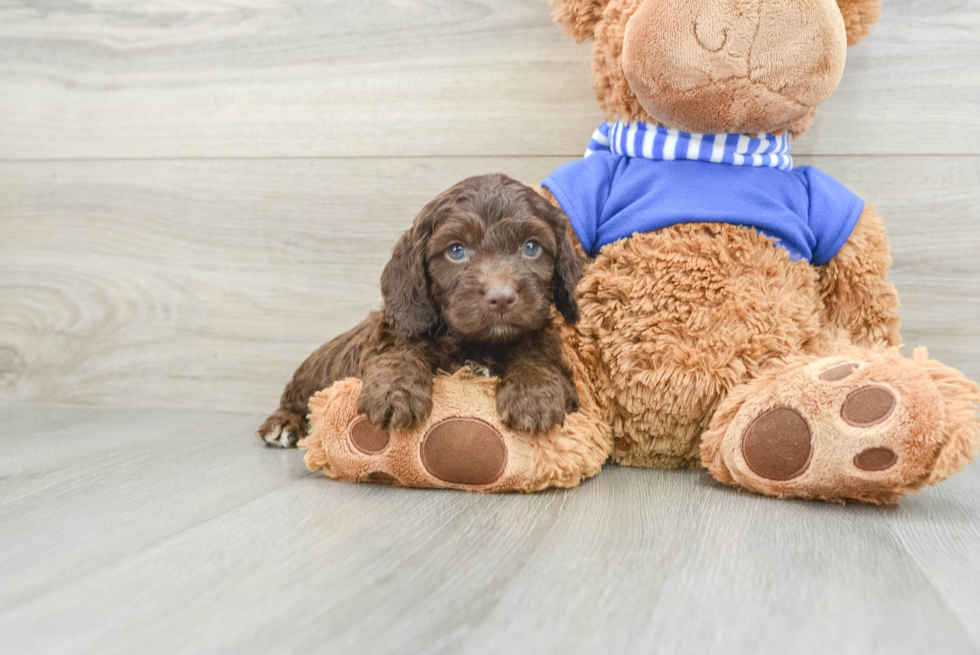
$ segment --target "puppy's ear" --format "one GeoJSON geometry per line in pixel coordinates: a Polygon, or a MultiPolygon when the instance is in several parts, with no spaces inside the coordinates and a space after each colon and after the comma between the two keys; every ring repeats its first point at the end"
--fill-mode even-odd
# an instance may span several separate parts
{"type": "Polygon", "coordinates": [[[579,319],[579,309],[575,296],[575,289],[582,276],[583,270],[582,261],[574,249],[567,228],[567,218],[561,213],[560,217],[564,223],[555,231],[557,250],[554,275],[552,282],[553,293],[556,307],[568,324],[575,324],[579,319]]]}
{"type": "Polygon", "coordinates": [[[579,318],[579,309],[575,296],[575,289],[582,276],[583,270],[583,262],[573,246],[570,234],[571,227],[567,217],[561,209],[553,205],[533,189],[528,189],[530,201],[536,212],[548,222],[554,233],[556,245],[555,264],[552,280],[552,289],[555,306],[568,324],[575,324],[579,318]]]}
{"type": "Polygon", "coordinates": [[[433,227],[434,202],[429,204],[420,214],[412,228],[404,233],[394,248],[391,259],[382,273],[381,288],[384,305],[384,316],[399,334],[410,339],[418,338],[427,333],[439,321],[439,312],[431,296],[425,258],[427,243],[433,227]]]}

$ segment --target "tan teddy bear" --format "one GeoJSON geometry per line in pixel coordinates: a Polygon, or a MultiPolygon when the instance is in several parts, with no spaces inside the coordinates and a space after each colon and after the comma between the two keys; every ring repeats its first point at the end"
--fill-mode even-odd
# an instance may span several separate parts
{"type": "Polygon", "coordinates": [[[722,482],[773,496],[887,503],[960,470],[978,451],[980,389],[958,372],[929,359],[922,348],[910,360],[899,355],[898,295],[887,279],[891,258],[882,218],[838,182],[810,167],[793,167],[789,141],[803,133],[842,78],[847,45],[858,42],[878,19],[878,0],[557,0],[554,19],[580,41],[593,38],[593,86],[608,121],[593,135],[585,159],[562,166],[543,183],[542,193],[565,211],[589,263],[577,291],[582,320],[571,328],[556,318],[565,338],[564,356],[575,372],[582,409],[548,435],[521,435],[504,429],[496,416],[492,382],[462,373],[436,380],[433,417],[417,430],[388,434],[356,415],[357,380],[341,382],[313,398],[307,464],[339,479],[485,491],[530,490],[571,485],[598,472],[607,458],[621,465],[656,468],[706,468],[722,482]]]}

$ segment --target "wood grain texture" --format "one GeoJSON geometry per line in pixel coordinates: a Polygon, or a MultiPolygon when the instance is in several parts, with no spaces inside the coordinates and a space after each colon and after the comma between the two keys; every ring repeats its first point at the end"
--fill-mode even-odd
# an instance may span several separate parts
{"type": "MultiPolygon", "coordinates": [[[[312,0],[50,0],[42,3],[0,2],[0,159],[123,158],[580,155],[601,118],[590,88],[590,47],[578,46],[551,23],[546,0],[373,0],[319,2],[312,0]]],[[[882,20],[869,38],[851,51],[844,81],[811,133],[797,144],[797,154],[980,154],[980,67],[980,0],[886,0],[882,20]]]]}
{"type": "Polygon", "coordinates": [[[62,586],[121,560],[132,552],[147,549],[168,538],[307,474],[300,457],[285,458],[270,450],[267,454],[255,439],[249,439],[255,418],[227,414],[178,411],[123,411],[115,413],[86,409],[17,408],[5,411],[0,419],[0,539],[2,543],[0,599],[0,614],[43,593],[56,593],[62,586]],[[31,538],[42,524],[55,528],[41,539],[31,538]],[[228,457],[229,448],[244,450],[246,457],[228,457]]]}
{"type": "MultiPolygon", "coordinates": [[[[17,400],[141,407],[188,407],[248,411],[273,406],[296,366],[318,345],[352,327],[381,302],[377,283],[394,241],[428,199],[463,176],[500,169],[528,183],[535,183],[563,161],[556,158],[490,159],[0,163],[0,382],[2,393],[17,400]]],[[[878,205],[890,230],[895,260],[894,277],[903,301],[904,336],[909,345],[930,345],[933,355],[980,380],[980,263],[975,256],[980,248],[980,157],[843,158],[807,159],[878,205]]]]}
{"type": "Polygon", "coordinates": [[[246,433],[259,416],[37,407],[23,407],[0,415],[0,653],[218,653],[621,653],[977,653],[980,574],[975,544],[980,534],[980,470],[975,468],[892,509],[779,501],[720,488],[703,474],[612,468],[577,489],[524,496],[489,496],[344,484],[304,471],[299,453],[266,450],[246,433]]]}
{"type": "Polygon", "coordinates": [[[980,511],[980,468],[974,465],[963,474],[939,486],[929,494],[913,496],[904,501],[899,511],[894,512],[895,519],[890,525],[892,531],[912,557],[918,569],[930,579],[934,588],[961,620],[975,644],[980,644],[980,585],[972,581],[980,580],[980,562],[977,546],[980,541],[980,511]]]}

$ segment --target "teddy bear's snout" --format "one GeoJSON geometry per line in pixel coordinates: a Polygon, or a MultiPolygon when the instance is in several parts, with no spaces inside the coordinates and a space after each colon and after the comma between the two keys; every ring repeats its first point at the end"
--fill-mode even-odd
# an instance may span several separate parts
{"type": "Polygon", "coordinates": [[[772,132],[787,129],[810,114],[811,110],[830,96],[840,81],[846,55],[846,37],[843,18],[834,0],[644,0],[625,25],[622,61],[627,81],[643,108],[656,121],[685,131],[712,133],[772,132]],[[807,29],[794,29],[793,25],[803,25],[807,29]]]}

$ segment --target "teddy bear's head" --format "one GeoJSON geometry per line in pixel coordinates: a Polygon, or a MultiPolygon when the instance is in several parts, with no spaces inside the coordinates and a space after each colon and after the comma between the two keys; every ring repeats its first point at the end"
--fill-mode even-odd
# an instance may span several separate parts
{"type": "Polygon", "coordinates": [[[645,121],[695,133],[776,133],[788,130],[797,136],[808,128],[819,105],[835,91],[843,71],[847,47],[866,35],[880,14],[880,0],[553,0],[556,21],[580,41],[595,39],[593,57],[594,89],[610,121],[645,121]]]}

